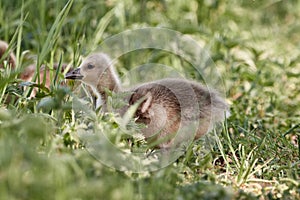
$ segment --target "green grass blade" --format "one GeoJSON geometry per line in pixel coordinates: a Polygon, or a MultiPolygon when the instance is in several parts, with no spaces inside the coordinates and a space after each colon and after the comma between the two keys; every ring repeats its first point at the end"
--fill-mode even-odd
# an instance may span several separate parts
{"type": "Polygon", "coordinates": [[[103,38],[103,34],[105,30],[109,24],[113,17],[115,12],[115,9],[112,9],[103,16],[100,21],[96,29],[94,36],[93,35],[94,39],[95,40],[91,40],[91,43],[88,45],[92,51],[96,50],[100,42],[103,38]]]}

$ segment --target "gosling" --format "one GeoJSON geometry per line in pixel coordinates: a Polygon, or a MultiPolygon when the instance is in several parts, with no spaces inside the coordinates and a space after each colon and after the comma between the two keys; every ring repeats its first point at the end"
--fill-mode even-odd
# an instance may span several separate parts
{"type": "MultiPolygon", "coordinates": [[[[17,68],[16,67],[16,58],[14,53],[12,52],[8,53],[8,54],[5,59],[3,57],[5,54],[9,46],[7,42],[0,40],[0,60],[6,60],[8,65],[13,69],[17,68]]],[[[30,66],[25,67],[23,71],[19,74],[18,78],[19,78],[23,81],[32,81],[34,75],[36,70],[36,65],[34,64],[28,65],[30,66]]],[[[50,70],[43,65],[40,68],[39,77],[40,83],[41,81],[42,83],[45,78],[45,82],[44,84],[46,88],[50,89],[51,83],[50,74],[50,70]]],[[[68,64],[63,63],[61,67],[61,71],[59,72],[63,73],[66,69],[68,64]]],[[[33,91],[30,96],[31,98],[35,97],[37,92],[37,88],[34,88],[33,91]]],[[[53,71],[58,69],[58,63],[54,63],[53,67],[53,71]]],[[[0,68],[4,68],[4,62],[0,62],[0,68]]],[[[10,99],[9,97],[6,103],[9,103],[10,99]]],[[[38,81],[35,82],[38,83],[38,81]]]]}
{"type": "MultiPolygon", "coordinates": [[[[228,106],[224,99],[219,96],[217,92],[193,81],[182,79],[175,79],[167,78],[138,85],[129,90],[130,94],[126,99],[128,105],[125,109],[132,105],[140,103],[135,113],[136,122],[146,125],[141,131],[148,141],[163,141],[156,146],[163,149],[167,149],[174,145],[178,145],[178,139],[175,143],[175,136],[178,131],[185,130],[182,128],[197,122],[195,130],[193,129],[192,139],[197,139],[212,129],[213,125],[217,122],[221,122],[226,118],[225,113],[228,113],[228,106]]],[[[66,79],[74,79],[79,80],[91,87],[97,98],[96,106],[102,105],[105,109],[107,98],[106,89],[115,92],[123,92],[120,82],[110,59],[105,53],[95,53],[87,57],[78,68],[64,75],[66,79]]],[[[191,135],[186,130],[180,138],[183,140],[191,135]]]]}
{"type": "MultiPolygon", "coordinates": [[[[14,69],[16,64],[16,59],[14,53],[8,53],[7,57],[5,58],[12,69],[14,69]]],[[[8,44],[4,41],[0,40],[0,59],[2,59],[2,58],[6,52],[8,48],[8,44]]],[[[0,68],[3,68],[4,66],[3,60],[0,64],[0,68]]]]}
{"type": "MultiPolygon", "coordinates": [[[[44,65],[43,65],[40,67],[39,76],[40,83],[44,83],[45,88],[50,89],[52,81],[51,82],[50,69],[48,68],[44,65]]],[[[20,79],[24,81],[28,82],[32,81],[33,78],[36,70],[36,66],[35,64],[31,64],[25,68],[19,76],[20,79]]],[[[68,66],[65,62],[61,64],[60,73],[64,73],[68,66]]],[[[32,98],[36,96],[38,90],[36,89],[38,88],[34,88],[30,96],[30,98],[32,98]]],[[[54,63],[53,66],[53,74],[55,74],[55,71],[58,70],[59,65],[58,63],[54,63]]],[[[38,80],[39,79],[36,79],[36,83],[39,83],[38,80]]],[[[65,85],[62,81],[61,85],[65,85]]],[[[70,71],[71,69],[67,70],[70,71]]]]}

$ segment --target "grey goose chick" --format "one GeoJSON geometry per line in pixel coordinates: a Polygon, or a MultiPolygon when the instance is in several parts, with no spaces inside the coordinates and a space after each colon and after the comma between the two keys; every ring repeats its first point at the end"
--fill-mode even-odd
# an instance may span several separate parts
{"type": "MultiPolygon", "coordinates": [[[[197,139],[212,129],[213,125],[224,120],[226,111],[228,114],[228,106],[224,99],[220,97],[217,92],[202,85],[196,82],[182,79],[167,78],[138,85],[129,90],[131,93],[126,100],[129,106],[139,102],[140,103],[135,113],[136,123],[141,123],[147,125],[141,130],[145,138],[151,141],[161,140],[162,142],[157,146],[161,148],[168,148],[175,143],[177,144],[188,137],[192,137],[192,139],[197,139]],[[181,129],[186,131],[179,137],[179,141],[174,142],[174,137],[181,129]],[[196,124],[196,129],[184,129],[185,126],[196,124]]],[[[109,57],[103,53],[95,53],[87,57],[78,68],[64,75],[66,79],[77,79],[90,86],[97,97],[97,106],[103,105],[105,108],[107,97],[105,90],[107,89],[114,92],[120,92],[122,91],[119,79],[116,73],[109,57]]]]}

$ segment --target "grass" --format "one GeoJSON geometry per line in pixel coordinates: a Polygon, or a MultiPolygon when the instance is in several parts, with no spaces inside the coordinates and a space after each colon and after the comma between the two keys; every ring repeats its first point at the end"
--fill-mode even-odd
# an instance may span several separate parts
{"type": "MultiPolygon", "coordinates": [[[[300,199],[300,127],[299,84],[300,64],[299,12],[300,5],[298,1],[224,1],[220,0],[204,1],[138,1],[131,0],[119,1],[67,1],[45,0],[11,1],[5,0],[0,2],[0,39],[10,42],[10,48],[16,52],[18,66],[15,71],[8,68],[1,69],[0,92],[0,191],[2,199],[202,199],[300,199]],[[73,66],[78,66],[82,57],[91,52],[109,37],[127,30],[151,26],[168,28],[190,36],[207,49],[223,79],[227,99],[231,106],[231,115],[220,129],[216,129],[206,137],[189,145],[184,154],[171,164],[159,170],[136,173],[125,168],[138,157],[134,154],[112,154],[112,150],[108,143],[102,143],[100,156],[108,156],[105,161],[118,160],[122,161],[123,171],[108,167],[106,163],[100,162],[87,151],[89,147],[84,141],[92,138],[82,138],[81,131],[100,130],[115,145],[125,151],[141,152],[146,151],[143,138],[138,134],[128,135],[128,131],[133,131],[139,128],[128,119],[122,120],[112,113],[102,114],[89,108],[88,99],[83,99],[77,102],[73,95],[71,82],[69,87],[59,86],[64,76],[53,70],[51,88],[47,91],[43,86],[43,80],[38,80],[38,84],[20,83],[16,76],[30,63],[34,63],[38,70],[44,63],[51,69],[54,63],[68,63],[73,66]],[[37,97],[30,100],[29,96],[34,85],[39,89],[37,97]],[[19,83],[28,86],[25,91],[20,90],[19,83]],[[133,138],[133,147],[127,142],[128,138],[133,138]],[[14,100],[6,102],[7,94],[14,100]],[[85,110],[84,114],[77,110],[85,110]]],[[[118,72],[126,83],[126,75],[134,71],[134,67],[149,63],[158,63],[172,67],[180,74],[200,81],[201,79],[188,63],[169,53],[151,49],[145,49],[128,53],[120,57],[116,65],[118,72]]],[[[143,80],[164,76],[164,71],[144,78],[143,80]]],[[[113,93],[110,105],[117,105],[113,93]]]]}

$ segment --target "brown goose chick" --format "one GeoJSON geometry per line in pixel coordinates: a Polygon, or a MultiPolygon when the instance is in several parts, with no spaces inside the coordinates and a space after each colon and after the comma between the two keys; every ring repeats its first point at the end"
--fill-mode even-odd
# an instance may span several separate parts
{"type": "MultiPolygon", "coordinates": [[[[198,83],[182,79],[162,79],[137,86],[129,91],[133,93],[128,97],[129,105],[133,105],[137,102],[141,102],[135,114],[138,123],[142,123],[146,125],[142,130],[143,135],[148,139],[152,141],[163,140],[157,147],[164,148],[168,148],[189,136],[196,139],[210,131],[214,123],[224,120],[228,107],[225,101],[216,92],[205,87],[198,83]],[[196,128],[191,133],[185,133],[175,140],[174,135],[185,126],[191,125],[197,121],[196,128]]],[[[120,83],[118,77],[115,72],[111,61],[108,56],[102,53],[97,53],[89,56],[83,61],[80,67],[66,74],[65,79],[78,79],[91,86],[96,94],[104,105],[106,100],[105,88],[117,92],[121,91],[120,83]]]]}
{"type": "MultiPolygon", "coordinates": [[[[6,59],[9,65],[14,69],[16,64],[16,59],[14,53],[9,53],[6,59]]],[[[4,55],[5,53],[8,48],[8,44],[4,41],[0,40],[0,60],[4,55]]],[[[4,67],[3,60],[0,64],[0,68],[3,68],[4,67]]]]}
{"type": "MultiPolygon", "coordinates": [[[[34,64],[28,65],[30,66],[25,67],[23,71],[19,74],[18,78],[19,78],[23,81],[31,81],[34,75],[36,70],[36,65],[34,64]]],[[[39,78],[41,83],[43,83],[44,78],[45,79],[45,83],[44,84],[46,88],[50,89],[51,82],[50,75],[50,69],[46,68],[44,64],[40,67],[39,78]]],[[[12,52],[7,56],[8,58],[6,59],[13,70],[16,66],[16,60],[15,56],[13,52],[12,52]]],[[[0,40],[0,60],[6,52],[8,48],[8,44],[4,41],[0,40]]],[[[61,71],[59,72],[63,73],[67,67],[67,64],[63,63],[61,67],[61,71]]],[[[34,88],[32,93],[31,93],[30,97],[35,97],[37,92],[37,88],[34,88]]],[[[58,67],[58,63],[54,63],[53,68],[54,72],[52,73],[54,74],[58,67]]],[[[8,97],[6,101],[6,105],[10,102],[12,98],[8,97]]],[[[4,64],[2,61],[0,64],[0,68],[4,68],[4,64]]],[[[37,79],[35,83],[38,83],[37,79]]]]}
{"type": "MultiPolygon", "coordinates": [[[[24,81],[31,81],[31,79],[32,79],[36,69],[36,67],[34,64],[27,66],[24,70],[18,77],[24,81]]],[[[49,69],[46,69],[46,73],[43,71],[45,71],[45,67],[43,64],[40,69],[40,80],[43,80],[44,78],[44,74],[46,74],[46,79],[45,86],[48,88],[50,88],[50,73],[49,69]]],[[[8,45],[7,42],[0,40],[0,60],[8,49],[8,45]]],[[[9,57],[7,60],[11,67],[14,69],[16,65],[16,60],[15,56],[13,52],[12,52],[7,56],[9,57]]],[[[66,69],[67,65],[68,64],[63,63],[61,67],[61,72],[62,72],[66,69]]],[[[58,63],[54,63],[53,68],[55,70],[57,70],[58,66],[58,63]]],[[[3,68],[3,63],[0,63],[0,68],[3,68]]]]}
{"type": "MultiPolygon", "coordinates": [[[[30,64],[32,65],[27,66],[24,70],[20,75],[20,79],[24,80],[25,81],[31,81],[33,77],[36,70],[36,65],[34,64],[30,64]]],[[[45,67],[45,65],[42,65],[40,68],[40,72],[39,74],[40,78],[40,82],[42,83],[44,79],[44,76],[46,76],[45,79],[45,85],[49,90],[51,82],[50,77],[50,69],[45,67]],[[46,69],[46,73],[45,71],[46,69]]],[[[63,73],[67,67],[67,64],[63,63],[61,66],[60,72],[63,73]]],[[[53,66],[53,74],[57,73],[55,72],[58,68],[58,63],[54,63],[53,66]]]]}
{"type": "MultiPolygon", "coordinates": [[[[46,67],[45,68],[45,64],[40,67],[39,78],[41,84],[44,83],[44,86],[49,89],[50,89],[51,83],[52,82],[50,74],[50,69],[46,67]],[[45,78],[45,82],[44,80],[45,78]]],[[[20,79],[21,79],[24,81],[32,81],[34,75],[36,70],[36,65],[34,64],[30,64],[32,65],[27,66],[24,70],[20,75],[20,79]]],[[[66,69],[68,65],[65,63],[61,64],[60,73],[63,73],[66,69]]],[[[59,64],[58,63],[54,63],[53,66],[53,77],[55,73],[59,66],[58,66],[59,64]]],[[[30,96],[31,97],[35,97],[37,92],[37,88],[34,88],[30,96]]],[[[38,83],[38,79],[36,79],[36,83],[38,83]]],[[[64,85],[64,83],[61,83],[61,85],[64,85]]]]}

